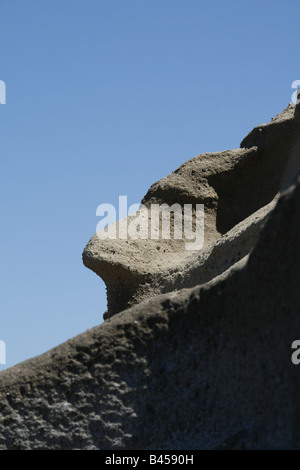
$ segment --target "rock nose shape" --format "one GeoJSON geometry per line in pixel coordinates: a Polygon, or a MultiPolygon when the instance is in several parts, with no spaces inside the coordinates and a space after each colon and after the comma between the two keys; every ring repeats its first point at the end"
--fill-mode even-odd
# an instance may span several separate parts
{"type": "MultiPolygon", "coordinates": [[[[166,204],[171,207],[175,204],[183,208],[185,204],[190,204],[195,210],[196,204],[204,204],[204,246],[199,249],[192,251],[186,249],[187,239],[163,238],[160,231],[159,239],[152,239],[149,231],[147,238],[132,238],[101,239],[96,233],[90,240],[83,253],[83,263],[103,279],[107,288],[107,311],[104,315],[105,320],[125,309],[161,293],[166,293],[200,284],[204,284],[221,275],[248,256],[257,241],[260,231],[275,203],[282,187],[299,173],[298,163],[290,164],[293,159],[294,149],[299,133],[297,119],[299,106],[290,105],[269,123],[255,127],[243,140],[240,148],[214,153],[204,153],[190,159],[170,174],[151,186],[141,202],[148,210],[148,215],[152,206],[166,204]]],[[[131,223],[136,215],[127,216],[127,226],[131,223]]],[[[171,220],[171,232],[174,231],[174,216],[171,220]]],[[[193,216],[194,227],[196,214],[194,209],[193,216]]],[[[117,234],[120,222],[116,222],[117,234]]]]}

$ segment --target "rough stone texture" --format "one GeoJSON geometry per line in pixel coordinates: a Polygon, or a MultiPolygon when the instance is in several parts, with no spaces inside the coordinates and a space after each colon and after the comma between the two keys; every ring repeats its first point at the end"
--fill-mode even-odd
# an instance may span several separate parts
{"type": "MultiPolygon", "coordinates": [[[[122,310],[160,293],[168,292],[206,282],[219,275],[252,251],[268,212],[272,208],[280,190],[289,186],[299,171],[298,151],[300,143],[299,123],[294,119],[295,107],[290,105],[268,124],[263,124],[253,129],[241,143],[241,148],[217,153],[202,154],[186,162],[173,172],[150,187],[142,202],[148,208],[153,204],[191,204],[204,204],[205,212],[204,246],[202,250],[190,251],[186,249],[186,239],[179,240],[125,239],[101,239],[95,234],[86,246],[83,255],[84,264],[98,274],[106,282],[108,309],[103,318],[108,318],[122,310]]],[[[129,216],[128,223],[135,217],[129,216]]],[[[150,214],[148,214],[150,228],[150,214]]]]}
{"type": "MultiPolygon", "coordinates": [[[[236,186],[242,208],[238,213],[233,207],[229,226],[224,222],[225,228],[215,240],[204,248],[211,254],[203,258],[207,267],[216,259],[221,268],[211,272],[209,282],[154,296],[110,318],[102,324],[41,355],[0,373],[0,449],[165,449],[169,450],[238,448],[247,449],[300,449],[300,402],[299,398],[300,370],[291,361],[291,343],[300,337],[300,182],[296,176],[300,154],[298,121],[293,119],[294,108],[290,106],[269,124],[254,129],[243,142],[243,149],[235,155],[248,155],[247,146],[262,163],[252,168],[247,156],[245,166],[250,173],[248,189],[253,192],[242,201],[240,180],[236,186]],[[243,240],[252,246],[227,264],[222,258],[227,251],[236,253],[235,240],[239,246],[243,240]],[[252,177],[262,184],[262,169],[265,164],[266,178],[263,186],[254,191],[255,186],[252,177]]],[[[195,270],[191,285],[203,276],[199,259],[193,254],[194,265],[189,268],[188,259],[182,259],[185,275],[195,270]]],[[[224,189],[229,180],[220,176],[216,187],[224,189]]],[[[230,197],[229,186],[223,197],[230,197]]],[[[148,195],[157,194],[154,186],[148,195]]],[[[247,179],[242,170],[239,177],[247,179]]]]}
{"type": "Polygon", "coordinates": [[[81,449],[206,449],[221,448],[224,443],[233,441],[243,448],[300,448],[300,440],[298,388],[300,384],[299,370],[291,362],[291,342],[300,335],[300,293],[299,289],[300,241],[300,181],[296,189],[290,188],[281,198],[261,234],[257,245],[244,268],[232,269],[221,281],[213,280],[209,284],[170,294],[164,294],[116,315],[100,326],[88,331],[39,357],[32,359],[1,373],[0,398],[0,449],[81,449]]]}
{"type": "Polygon", "coordinates": [[[240,260],[249,254],[257,239],[264,222],[275,204],[275,199],[238,224],[225,234],[221,236],[213,243],[196,252],[187,251],[184,247],[179,251],[171,251],[174,246],[171,240],[168,244],[168,251],[165,257],[156,255],[157,251],[161,252],[163,243],[150,240],[99,240],[96,235],[90,242],[84,253],[85,264],[96,271],[100,265],[103,270],[102,276],[106,283],[109,310],[105,313],[104,318],[106,319],[124,309],[161,293],[169,292],[207,282],[224,272],[240,260]],[[144,258],[144,264],[141,258],[142,253],[144,258]],[[102,246],[108,246],[105,250],[102,246]],[[129,267],[127,272],[125,266],[129,267]]]}

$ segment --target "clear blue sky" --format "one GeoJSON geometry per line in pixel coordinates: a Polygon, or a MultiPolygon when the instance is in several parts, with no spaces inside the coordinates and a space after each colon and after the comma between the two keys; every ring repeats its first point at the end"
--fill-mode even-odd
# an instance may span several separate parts
{"type": "Polygon", "coordinates": [[[0,370],[43,352],[101,322],[106,307],[105,288],[101,279],[82,265],[81,256],[84,247],[97,228],[96,207],[103,203],[117,204],[119,195],[127,195],[129,204],[139,202],[151,184],[175,169],[186,160],[200,153],[238,147],[243,137],[256,125],[269,120],[287,106],[291,98],[291,82],[300,78],[298,63],[300,2],[296,0],[208,1],[184,0],[0,0],[0,77],[7,85],[7,105],[0,105],[1,255],[0,338],[7,343],[7,363],[0,370]]]}

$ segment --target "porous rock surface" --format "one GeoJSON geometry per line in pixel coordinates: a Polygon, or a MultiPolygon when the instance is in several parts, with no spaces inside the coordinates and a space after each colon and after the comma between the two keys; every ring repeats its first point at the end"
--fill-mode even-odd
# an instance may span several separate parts
{"type": "MultiPolygon", "coordinates": [[[[299,125],[294,118],[294,106],[289,105],[284,111],[269,123],[258,126],[242,141],[240,149],[200,155],[188,161],[169,175],[151,186],[141,203],[148,208],[153,204],[181,204],[204,204],[204,247],[195,251],[186,250],[186,239],[177,240],[171,239],[157,241],[150,238],[150,228],[148,239],[100,239],[96,233],[87,245],[83,253],[83,263],[98,274],[106,283],[108,309],[103,318],[107,318],[131,306],[160,293],[169,292],[209,281],[229,268],[249,253],[256,242],[261,228],[281,189],[290,185],[298,171],[299,160],[294,149],[296,143],[299,148],[299,125]]],[[[128,216],[128,224],[135,217],[128,216]]],[[[149,215],[149,228],[151,224],[149,215]]]]}
{"type": "MultiPolygon", "coordinates": [[[[180,259],[185,276],[193,272],[190,286],[170,283],[165,293],[150,292],[151,299],[134,302],[132,307],[112,316],[102,324],[37,357],[0,373],[0,449],[214,449],[231,448],[254,449],[300,449],[300,403],[299,398],[300,372],[291,360],[291,343],[300,337],[300,181],[297,176],[299,157],[299,122],[294,117],[294,107],[290,106],[269,124],[256,127],[244,140],[240,150],[222,154],[226,161],[214,175],[212,161],[223,156],[196,158],[192,164],[201,171],[203,160],[212,176],[207,179],[207,196],[212,208],[210,221],[206,229],[213,235],[200,253],[193,253],[193,266],[180,247],[173,254],[173,260],[180,259]],[[206,278],[202,273],[201,258],[211,272],[206,278]],[[218,265],[217,269],[208,266],[213,252],[218,265]],[[240,246],[243,240],[248,247],[238,255],[240,248],[235,247],[235,239],[240,246]],[[221,258],[225,253],[236,254],[230,263],[221,258]],[[232,201],[232,207],[226,209],[225,200],[232,201]]],[[[166,178],[167,203],[173,191],[180,193],[180,182],[185,181],[183,191],[187,193],[192,186],[184,172],[189,162],[166,178]]],[[[103,248],[94,237],[85,252],[85,262],[96,271],[104,259],[103,248]]],[[[164,201],[165,187],[160,181],[150,188],[144,200],[164,201]]],[[[118,273],[123,268],[117,252],[118,265],[109,271],[118,273]]],[[[164,273],[155,263],[150,275],[164,273]]],[[[113,259],[108,257],[106,264],[109,270],[113,259]]],[[[201,192],[197,201],[204,197],[201,192]]]]}

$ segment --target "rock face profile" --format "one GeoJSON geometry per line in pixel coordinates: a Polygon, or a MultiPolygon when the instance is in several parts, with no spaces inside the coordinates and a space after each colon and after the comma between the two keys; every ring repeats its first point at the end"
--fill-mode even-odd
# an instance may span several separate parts
{"type": "MultiPolygon", "coordinates": [[[[204,204],[204,245],[198,250],[185,250],[186,239],[102,238],[95,234],[84,249],[83,262],[104,280],[107,286],[108,307],[104,323],[35,358],[26,361],[0,373],[0,449],[192,450],[197,449],[300,449],[299,401],[300,370],[291,359],[293,341],[300,339],[300,131],[299,107],[289,106],[269,123],[254,128],[243,140],[239,149],[200,155],[188,161],[172,173],[150,187],[142,202],[146,209],[153,205],[191,204],[195,223],[195,204],[204,204]]],[[[127,224],[139,215],[128,216],[127,224]]]]}
{"type": "Polygon", "coordinates": [[[204,236],[205,245],[202,250],[192,251],[186,250],[186,240],[160,239],[158,243],[150,237],[146,239],[101,239],[95,234],[84,250],[83,263],[98,274],[105,281],[107,289],[108,308],[105,319],[125,309],[159,294],[206,283],[221,274],[250,253],[256,241],[264,220],[274,205],[276,197],[282,188],[290,184],[298,169],[298,160],[292,156],[297,138],[298,125],[294,118],[294,107],[290,105],[269,124],[258,126],[242,141],[240,149],[208,154],[202,154],[188,161],[168,176],[151,186],[142,202],[146,207],[152,204],[203,204],[205,209],[204,236]]]}

